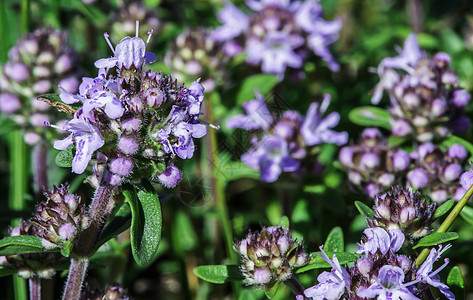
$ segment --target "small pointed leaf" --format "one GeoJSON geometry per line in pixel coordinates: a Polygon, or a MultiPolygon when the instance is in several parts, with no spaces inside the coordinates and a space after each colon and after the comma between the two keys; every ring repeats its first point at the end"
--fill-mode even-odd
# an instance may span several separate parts
{"type": "Polygon", "coordinates": [[[341,228],[337,226],[332,229],[328,236],[326,240],[323,248],[325,252],[343,252],[344,250],[344,239],[343,232],[341,228]]]}
{"type": "Polygon", "coordinates": [[[467,222],[471,225],[473,225],[473,208],[466,206],[465,206],[460,213],[460,216],[467,222]]]}
{"type": "MultiPolygon", "coordinates": [[[[321,254],[320,250],[319,252],[315,252],[311,254],[311,259],[309,264],[298,269],[295,273],[302,273],[310,270],[322,268],[331,268],[331,265],[322,258],[317,254],[321,254]]],[[[339,252],[335,253],[338,260],[341,265],[343,265],[355,261],[357,257],[355,254],[348,252],[339,252]]],[[[325,252],[331,260],[334,254],[333,252],[325,252]]]]}
{"type": "Polygon", "coordinates": [[[271,285],[269,284],[265,286],[265,294],[268,299],[271,299],[275,297],[277,293],[279,286],[280,282],[275,282],[275,283],[271,285]]]}
{"type": "Polygon", "coordinates": [[[233,281],[242,281],[244,278],[240,270],[239,269],[238,265],[206,265],[202,266],[194,267],[194,274],[201,279],[208,282],[217,284],[221,284],[233,281]]]}
{"type": "Polygon", "coordinates": [[[237,104],[240,105],[252,99],[256,99],[255,90],[257,90],[261,95],[265,95],[271,91],[279,81],[276,75],[270,74],[258,74],[246,78],[241,85],[241,87],[237,94],[237,104]]]}
{"type": "Polygon", "coordinates": [[[445,232],[443,233],[433,233],[421,239],[413,248],[414,249],[421,247],[428,247],[433,246],[453,240],[458,239],[459,237],[458,233],[454,232],[445,232]]]}
{"type": "Polygon", "coordinates": [[[434,213],[434,217],[435,219],[440,217],[447,213],[448,213],[455,203],[455,200],[452,199],[447,201],[437,208],[434,213]]]}
{"type": "Polygon", "coordinates": [[[152,187],[149,187],[141,189],[135,188],[130,185],[124,186],[123,193],[128,204],[130,205],[132,214],[131,231],[130,230],[132,254],[137,264],[141,266],[145,266],[153,262],[156,256],[161,236],[162,221],[161,214],[161,210],[158,196],[152,187]]]}
{"type": "Polygon", "coordinates": [[[378,107],[366,106],[355,108],[350,111],[348,116],[349,120],[355,124],[362,126],[381,127],[387,129],[391,129],[390,120],[390,115],[388,111],[384,109],[378,107]]]}
{"type": "Polygon", "coordinates": [[[72,162],[74,158],[75,154],[75,147],[76,146],[72,145],[65,150],[59,152],[56,157],[55,160],[56,165],[60,167],[64,167],[68,168],[72,167],[72,162]]]}
{"type": "Polygon", "coordinates": [[[46,252],[43,248],[42,243],[40,238],[32,236],[12,236],[10,237],[6,237],[0,240],[0,256],[5,256],[19,254],[35,253],[39,253],[46,252]]]}
{"type": "Polygon", "coordinates": [[[368,206],[362,202],[360,201],[355,201],[355,205],[358,210],[362,216],[363,215],[365,218],[369,219],[373,217],[374,215],[374,211],[368,206]]]}
{"type": "Polygon", "coordinates": [[[283,227],[283,228],[287,230],[288,228],[289,230],[290,222],[287,216],[282,216],[280,220],[278,225],[283,227]]]}
{"type": "Polygon", "coordinates": [[[460,269],[457,265],[451,269],[451,270],[447,278],[447,284],[452,292],[454,293],[456,299],[458,300],[465,299],[465,292],[464,287],[465,289],[464,280],[460,269]]]}

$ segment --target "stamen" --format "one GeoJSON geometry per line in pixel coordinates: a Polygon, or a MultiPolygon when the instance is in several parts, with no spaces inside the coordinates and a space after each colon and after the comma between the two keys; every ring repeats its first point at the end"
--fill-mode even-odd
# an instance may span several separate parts
{"type": "Polygon", "coordinates": [[[145,47],[146,48],[149,43],[151,37],[153,33],[154,29],[152,29],[147,32],[148,34],[148,36],[145,47]]]}
{"type": "Polygon", "coordinates": [[[320,106],[320,112],[323,114],[327,110],[330,103],[331,98],[330,94],[324,94],[323,100],[320,106]]]}
{"type": "Polygon", "coordinates": [[[136,20],[136,31],[135,36],[138,37],[139,33],[139,22],[140,21],[136,20]]]}
{"type": "Polygon", "coordinates": [[[427,275],[430,277],[433,277],[434,276],[447,266],[448,262],[449,264],[449,259],[447,258],[443,261],[446,262],[435,271],[427,275]]]}
{"type": "Polygon", "coordinates": [[[218,125],[216,126],[207,122],[203,120],[201,120],[199,119],[200,122],[214,129],[219,130],[220,128],[220,126],[218,125]]]}
{"type": "Polygon", "coordinates": [[[112,51],[112,52],[115,56],[115,51],[112,45],[110,40],[109,39],[110,36],[109,35],[106,31],[104,34],[104,36],[109,46],[112,51]]]}
{"type": "Polygon", "coordinates": [[[45,121],[44,124],[45,126],[54,128],[59,130],[66,131],[68,131],[64,128],[56,125],[49,124],[51,123],[49,121],[45,121]]]}

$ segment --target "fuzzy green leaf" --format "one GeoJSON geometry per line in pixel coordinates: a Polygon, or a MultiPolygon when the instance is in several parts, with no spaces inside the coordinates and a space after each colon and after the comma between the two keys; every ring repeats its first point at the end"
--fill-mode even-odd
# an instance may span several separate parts
{"type": "Polygon", "coordinates": [[[131,231],[130,230],[132,254],[137,264],[141,266],[145,266],[151,263],[155,259],[159,245],[161,234],[162,223],[161,210],[158,196],[151,186],[144,189],[133,188],[129,185],[124,187],[123,193],[128,204],[130,205],[132,214],[131,231]]]}
{"type": "Polygon", "coordinates": [[[381,127],[387,129],[391,129],[390,120],[390,115],[388,111],[384,109],[378,107],[366,106],[355,108],[350,111],[348,116],[349,120],[355,124],[362,126],[366,126],[381,127]]]}
{"type": "Polygon", "coordinates": [[[337,226],[332,229],[327,238],[324,245],[324,251],[327,252],[343,252],[344,250],[344,239],[343,232],[341,228],[337,226]]]}
{"type": "Polygon", "coordinates": [[[61,254],[65,257],[69,257],[74,244],[70,241],[65,241],[61,246],[61,254]]]}
{"type": "Polygon", "coordinates": [[[373,217],[374,216],[374,212],[370,207],[363,203],[359,201],[355,201],[355,205],[356,207],[360,213],[362,215],[366,218],[368,219],[373,217]]]}
{"type": "Polygon", "coordinates": [[[448,201],[447,201],[437,208],[434,213],[434,218],[438,218],[449,212],[455,203],[455,200],[450,200],[448,201]]]}
{"type": "Polygon", "coordinates": [[[12,236],[10,237],[6,237],[0,240],[0,256],[4,256],[20,254],[35,253],[40,253],[45,252],[43,249],[42,243],[40,238],[32,236],[12,236]]]}
{"type": "Polygon", "coordinates": [[[471,154],[473,154],[473,144],[462,138],[452,135],[442,142],[442,145],[449,147],[450,147],[454,144],[460,144],[471,154]]]}
{"type": "Polygon", "coordinates": [[[286,216],[282,216],[280,220],[279,219],[279,223],[278,226],[282,226],[285,230],[289,229],[290,223],[289,218],[286,216]]]}
{"type": "Polygon", "coordinates": [[[202,266],[199,266],[193,269],[195,275],[201,279],[208,282],[217,284],[221,284],[233,281],[242,281],[244,278],[240,270],[239,269],[238,265],[206,265],[202,266]]]}
{"type": "Polygon", "coordinates": [[[255,89],[259,94],[264,95],[270,92],[276,85],[279,81],[276,75],[270,74],[258,74],[249,77],[244,80],[239,91],[237,95],[237,104],[239,106],[245,102],[256,98],[255,93],[255,89]]]}
{"type": "Polygon", "coordinates": [[[68,168],[72,167],[72,162],[74,158],[75,154],[75,146],[73,145],[71,146],[65,150],[59,152],[56,157],[55,160],[56,165],[60,167],[64,167],[68,168]]]}
{"type": "Polygon", "coordinates": [[[455,299],[459,300],[461,299],[465,299],[464,280],[460,269],[457,265],[451,269],[447,278],[447,284],[452,292],[454,293],[455,297],[455,299]]]}
{"type": "Polygon", "coordinates": [[[428,247],[433,246],[453,240],[458,239],[459,237],[458,233],[454,232],[445,232],[443,233],[433,233],[421,239],[413,248],[414,249],[421,247],[428,247]]]}
{"type": "Polygon", "coordinates": [[[471,225],[473,225],[473,208],[466,206],[465,206],[460,213],[460,216],[467,222],[471,225]]]}
{"type": "Polygon", "coordinates": [[[276,296],[280,283],[281,282],[273,282],[275,283],[271,285],[271,284],[266,285],[264,289],[265,290],[265,294],[268,299],[272,299],[276,296]]]}

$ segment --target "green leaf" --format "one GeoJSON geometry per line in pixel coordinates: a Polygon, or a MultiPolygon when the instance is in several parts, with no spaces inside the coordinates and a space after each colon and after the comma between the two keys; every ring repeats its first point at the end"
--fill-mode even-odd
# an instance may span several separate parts
{"type": "MultiPolygon", "coordinates": [[[[332,266],[321,257],[317,254],[323,254],[320,252],[316,252],[311,254],[311,261],[307,265],[297,269],[296,273],[302,273],[310,270],[322,268],[329,268],[332,266]]],[[[327,255],[331,260],[334,254],[335,254],[338,260],[341,265],[345,264],[350,263],[356,260],[357,256],[355,254],[348,252],[340,252],[336,253],[330,252],[326,252],[327,255]]]]}
{"type": "Polygon", "coordinates": [[[16,274],[17,272],[17,270],[12,268],[5,267],[1,267],[0,265],[0,277],[9,276],[9,275],[16,274]]]}
{"type": "Polygon", "coordinates": [[[467,222],[471,225],[473,225],[473,208],[466,206],[465,206],[460,213],[460,216],[467,222]]]}
{"type": "Polygon", "coordinates": [[[465,299],[464,281],[460,268],[456,266],[451,269],[447,278],[447,284],[452,292],[454,293],[455,297],[455,299],[459,300],[461,299],[465,299]]]}
{"type": "Polygon", "coordinates": [[[324,251],[327,252],[335,252],[333,253],[339,252],[343,252],[344,250],[344,239],[343,232],[341,228],[337,226],[332,229],[327,238],[324,245],[324,251]]]}
{"type": "Polygon", "coordinates": [[[355,201],[355,205],[358,210],[362,216],[363,214],[363,216],[368,219],[373,217],[374,215],[374,211],[369,207],[365,204],[359,201],[355,201]]]}
{"type": "Polygon", "coordinates": [[[241,105],[245,102],[255,98],[255,90],[262,95],[264,95],[271,91],[279,81],[276,75],[270,74],[258,74],[249,77],[244,80],[239,91],[237,95],[237,105],[241,105]]]}
{"type": "Polygon", "coordinates": [[[108,223],[106,225],[100,236],[97,248],[112,238],[116,236],[130,227],[131,222],[132,218],[130,205],[124,203],[118,210],[108,223]]]}
{"type": "Polygon", "coordinates": [[[350,111],[348,116],[349,120],[355,124],[362,126],[368,126],[381,127],[387,129],[391,129],[390,120],[390,115],[388,111],[384,109],[378,107],[366,106],[355,108],[350,111]]]}
{"type": "Polygon", "coordinates": [[[16,236],[6,237],[0,240],[0,256],[4,256],[20,254],[35,253],[47,252],[43,250],[42,242],[40,238],[32,236],[22,236],[16,236]]]}
{"type": "Polygon", "coordinates": [[[240,270],[238,265],[205,265],[203,266],[199,266],[193,269],[195,275],[201,279],[208,282],[217,284],[221,284],[233,281],[242,281],[244,278],[240,270]]]}
{"type": "Polygon", "coordinates": [[[64,150],[59,152],[56,157],[55,160],[56,165],[60,167],[64,167],[68,168],[72,167],[72,162],[75,155],[75,145],[73,145],[64,150]]]}
{"type": "Polygon", "coordinates": [[[460,144],[471,154],[473,154],[473,144],[462,138],[452,135],[442,142],[442,145],[449,147],[450,147],[454,144],[460,144]]]}
{"type": "Polygon", "coordinates": [[[414,249],[421,247],[428,247],[447,242],[453,240],[458,239],[459,237],[458,233],[454,232],[446,232],[444,233],[433,233],[421,239],[413,248],[414,249]]]}
{"type": "Polygon", "coordinates": [[[159,245],[161,234],[162,225],[161,210],[158,196],[152,187],[147,187],[143,189],[138,189],[128,185],[124,187],[123,193],[127,202],[130,206],[132,214],[131,229],[130,233],[132,253],[137,264],[141,266],[145,266],[149,264],[155,259],[159,245]]]}
{"type": "Polygon", "coordinates": [[[70,241],[65,241],[61,246],[61,254],[65,257],[69,257],[74,244],[70,241]]]}
{"type": "Polygon", "coordinates": [[[437,208],[434,213],[434,218],[438,218],[442,216],[447,213],[448,213],[455,203],[455,200],[452,199],[452,200],[447,201],[437,208]]]}
{"type": "Polygon", "coordinates": [[[198,239],[196,234],[194,230],[194,226],[188,215],[187,215],[182,211],[178,211],[175,215],[173,230],[173,244],[177,253],[183,255],[186,251],[190,251],[194,249],[198,243],[197,239],[198,239]]]}
{"type": "Polygon", "coordinates": [[[286,216],[282,216],[280,220],[278,225],[283,227],[283,228],[287,230],[288,228],[289,230],[290,223],[289,218],[286,216]]]}
{"type": "Polygon", "coordinates": [[[265,294],[268,299],[271,299],[275,297],[277,293],[279,286],[280,282],[273,282],[275,283],[271,285],[271,284],[266,285],[264,289],[265,289],[265,294]]]}

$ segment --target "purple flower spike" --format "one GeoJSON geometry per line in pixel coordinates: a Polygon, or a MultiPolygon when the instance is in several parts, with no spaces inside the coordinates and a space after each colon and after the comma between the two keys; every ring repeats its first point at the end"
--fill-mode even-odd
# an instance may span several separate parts
{"type": "Polygon", "coordinates": [[[307,115],[301,127],[301,134],[307,145],[311,146],[323,143],[332,143],[340,146],[344,144],[348,141],[348,133],[344,132],[336,132],[330,129],[339,124],[340,117],[338,113],[334,112],[330,113],[327,117],[323,118],[322,117],[326,110],[330,102],[330,95],[326,94],[319,110],[319,104],[315,102],[310,105],[307,115]]]}
{"type": "Polygon", "coordinates": [[[357,296],[364,298],[373,298],[389,300],[421,300],[412,294],[404,283],[404,279],[405,275],[402,269],[398,267],[389,265],[384,265],[379,271],[378,277],[375,277],[375,282],[369,287],[357,293],[357,296]]]}
{"type": "Polygon", "coordinates": [[[105,107],[104,111],[110,119],[115,119],[121,117],[124,112],[124,108],[120,100],[112,93],[104,91],[98,95],[95,99],[85,99],[83,106],[84,114],[88,114],[92,109],[100,107],[105,107]]]}
{"type": "Polygon", "coordinates": [[[267,107],[263,97],[259,96],[258,98],[250,101],[243,104],[243,108],[247,115],[238,115],[231,118],[227,120],[227,126],[230,128],[241,128],[246,130],[259,129],[268,130],[273,121],[273,118],[267,107]]]}
{"type": "Polygon", "coordinates": [[[54,148],[60,150],[64,150],[70,147],[74,143],[76,146],[76,152],[72,164],[72,171],[77,174],[83,173],[87,166],[93,153],[104,145],[104,141],[100,133],[99,129],[92,125],[83,117],[77,117],[76,113],[76,117],[67,123],[64,129],[72,133],[66,138],[54,143],[54,148]]]}
{"type": "Polygon", "coordinates": [[[360,245],[360,246],[356,253],[363,253],[366,255],[371,254],[375,255],[378,250],[384,255],[389,251],[391,243],[391,239],[388,233],[384,229],[379,227],[373,228],[368,228],[363,231],[367,238],[366,242],[360,245]]]}

